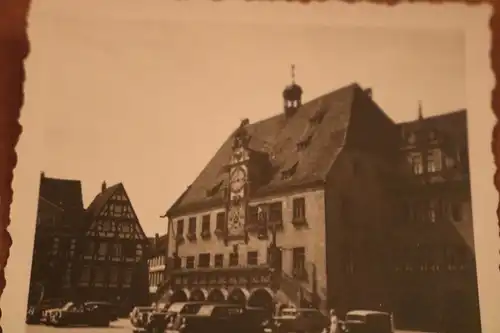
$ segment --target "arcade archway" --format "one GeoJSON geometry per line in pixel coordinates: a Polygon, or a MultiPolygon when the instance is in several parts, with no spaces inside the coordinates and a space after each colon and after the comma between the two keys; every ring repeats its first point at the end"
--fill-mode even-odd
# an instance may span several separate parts
{"type": "Polygon", "coordinates": [[[208,294],[207,290],[200,288],[201,289],[196,289],[192,290],[190,294],[189,301],[203,301],[207,300],[208,294]]]}
{"type": "Polygon", "coordinates": [[[274,301],[273,303],[274,298],[274,294],[272,290],[268,288],[260,288],[255,290],[250,294],[250,295],[248,299],[248,306],[253,307],[260,307],[268,309],[272,311],[273,311],[274,307],[274,301]]]}
{"type": "Polygon", "coordinates": [[[227,301],[233,304],[246,305],[250,294],[247,289],[243,288],[235,288],[229,293],[227,301]]]}
{"type": "Polygon", "coordinates": [[[188,301],[190,297],[190,293],[189,290],[185,289],[180,289],[175,291],[174,291],[171,296],[170,299],[171,302],[183,302],[188,301]]]}
{"type": "Polygon", "coordinates": [[[227,290],[223,289],[212,289],[209,293],[207,297],[207,300],[211,302],[225,302],[228,298],[228,294],[227,290]]]}

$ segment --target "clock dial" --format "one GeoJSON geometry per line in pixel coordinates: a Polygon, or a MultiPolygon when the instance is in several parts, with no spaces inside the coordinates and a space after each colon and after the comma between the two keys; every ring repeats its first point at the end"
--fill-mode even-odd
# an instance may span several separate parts
{"type": "Polygon", "coordinates": [[[238,234],[241,232],[242,228],[242,218],[241,213],[239,209],[232,209],[229,214],[228,225],[229,232],[234,235],[238,234]]]}
{"type": "Polygon", "coordinates": [[[231,172],[230,178],[231,186],[231,190],[234,192],[238,192],[242,189],[246,182],[246,173],[244,169],[240,167],[235,169],[231,172]]]}

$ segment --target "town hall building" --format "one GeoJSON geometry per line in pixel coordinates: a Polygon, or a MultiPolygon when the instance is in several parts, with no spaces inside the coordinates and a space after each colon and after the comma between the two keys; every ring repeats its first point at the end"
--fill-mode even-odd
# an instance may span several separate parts
{"type": "Polygon", "coordinates": [[[398,124],[389,118],[373,99],[372,92],[354,83],[303,103],[301,87],[294,82],[283,90],[284,110],[277,115],[254,123],[244,119],[204,168],[166,213],[169,220],[166,282],[170,301],[197,300],[223,301],[273,308],[278,304],[316,307],[324,311],[333,307],[341,314],[352,309],[375,309],[393,312],[398,327],[419,329],[436,328],[449,315],[471,327],[479,326],[479,314],[473,236],[467,148],[467,122],[465,109],[424,119],[420,109],[418,120],[398,124]]]}

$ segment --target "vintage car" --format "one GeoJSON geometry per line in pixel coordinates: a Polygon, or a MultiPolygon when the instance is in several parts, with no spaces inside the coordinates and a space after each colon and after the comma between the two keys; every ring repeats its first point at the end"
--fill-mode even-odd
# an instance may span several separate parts
{"type": "Polygon", "coordinates": [[[265,326],[265,332],[269,333],[271,332],[275,333],[280,332],[286,333],[290,332],[305,333],[319,333],[330,326],[329,318],[322,313],[318,309],[310,308],[285,308],[265,326]]]}
{"type": "Polygon", "coordinates": [[[208,302],[196,301],[192,301],[188,302],[175,302],[168,306],[163,307],[159,307],[148,313],[147,322],[143,326],[144,331],[149,332],[155,332],[155,331],[163,333],[166,328],[167,322],[170,318],[173,322],[176,316],[183,314],[193,314],[197,313],[201,306],[205,304],[209,304],[208,302]]]}
{"type": "Polygon", "coordinates": [[[53,309],[48,313],[49,317],[48,321],[50,325],[59,326],[57,327],[66,326],[109,326],[110,322],[110,316],[109,311],[95,305],[94,302],[77,303],[70,302],[59,309],[53,309]]]}
{"type": "Polygon", "coordinates": [[[129,316],[130,321],[133,327],[133,332],[141,332],[146,331],[149,313],[153,312],[155,309],[155,307],[149,306],[136,306],[138,307],[134,307],[129,316]]]}
{"type": "Polygon", "coordinates": [[[44,311],[61,307],[67,302],[61,299],[47,299],[43,300],[37,304],[30,305],[27,312],[26,321],[27,324],[38,324],[42,322],[42,316],[44,311]]]}
{"type": "Polygon", "coordinates": [[[106,311],[109,315],[110,322],[118,320],[119,316],[118,315],[118,307],[113,304],[109,302],[99,301],[89,301],[91,302],[86,302],[87,306],[90,307],[94,306],[97,310],[102,311],[106,311]]]}
{"type": "Polygon", "coordinates": [[[263,317],[260,312],[254,309],[248,309],[242,306],[234,304],[212,304],[203,304],[196,313],[190,313],[180,314],[176,316],[169,316],[167,326],[166,333],[201,333],[213,331],[223,333],[232,333],[236,332],[245,333],[263,333],[262,319],[263,317]]]}
{"type": "Polygon", "coordinates": [[[389,313],[377,311],[367,310],[354,310],[346,313],[344,324],[346,332],[351,333],[394,333],[392,317],[389,313]]]}
{"type": "Polygon", "coordinates": [[[246,325],[241,321],[241,316],[244,310],[244,307],[238,305],[224,304],[206,304],[201,306],[196,313],[190,313],[180,314],[173,316],[167,316],[167,327],[165,331],[167,333],[199,333],[209,331],[214,331],[220,333],[231,333],[244,330],[246,325]]]}

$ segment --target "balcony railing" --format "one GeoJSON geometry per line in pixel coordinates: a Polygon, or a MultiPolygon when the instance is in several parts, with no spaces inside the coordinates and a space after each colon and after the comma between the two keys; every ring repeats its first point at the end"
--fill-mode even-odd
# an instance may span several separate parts
{"type": "Polygon", "coordinates": [[[268,265],[253,265],[249,266],[222,267],[220,268],[213,267],[188,269],[185,268],[175,269],[170,272],[169,278],[174,287],[190,287],[194,286],[205,287],[227,287],[235,285],[241,286],[262,285],[270,285],[272,282],[272,274],[268,265]]]}

